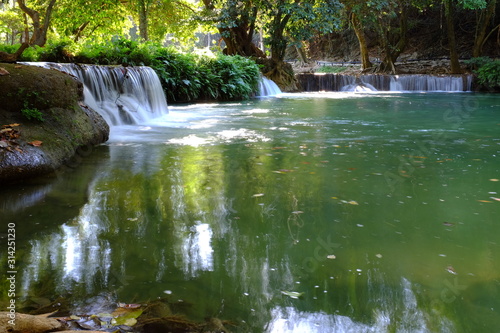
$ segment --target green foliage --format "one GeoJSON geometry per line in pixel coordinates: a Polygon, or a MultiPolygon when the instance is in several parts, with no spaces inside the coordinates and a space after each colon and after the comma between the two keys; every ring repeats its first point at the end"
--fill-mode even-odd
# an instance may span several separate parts
{"type": "Polygon", "coordinates": [[[479,83],[490,89],[496,89],[500,88],[500,60],[496,60],[486,63],[478,68],[476,72],[478,76],[479,83]]]}
{"type": "Polygon", "coordinates": [[[466,64],[475,69],[474,71],[477,75],[477,78],[480,85],[487,89],[492,89],[492,90],[500,88],[500,60],[493,60],[488,57],[477,57],[469,60],[465,61],[466,64]]]}
{"type": "Polygon", "coordinates": [[[189,55],[178,53],[171,49],[159,49],[151,66],[159,76],[169,101],[186,102],[204,99],[229,100],[237,100],[249,98],[256,91],[260,76],[259,68],[254,61],[240,56],[233,56],[219,55],[215,58],[206,56],[189,55]]]}
{"type": "Polygon", "coordinates": [[[204,87],[202,97],[223,100],[231,100],[248,98],[256,91],[260,76],[260,72],[258,67],[255,62],[247,58],[240,56],[231,56],[219,55],[214,59],[204,59],[200,64],[202,74],[201,79],[204,87]]]}
{"type": "Polygon", "coordinates": [[[23,108],[21,110],[22,115],[28,119],[29,120],[33,120],[44,121],[43,114],[39,109],[33,107],[29,107],[28,104],[29,103],[25,103],[23,108]]]}
{"type": "Polygon", "coordinates": [[[329,66],[323,65],[325,66],[322,66],[317,69],[316,70],[317,73],[339,73],[344,71],[348,68],[347,67],[337,66],[329,66]]]}
{"type": "Polygon", "coordinates": [[[477,58],[472,58],[468,60],[465,60],[464,63],[468,65],[472,68],[476,69],[482,67],[482,66],[492,62],[492,59],[488,57],[475,57],[477,58]]]}
{"type": "Polygon", "coordinates": [[[72,56],[71,51],[74,46],[74,42],[66,38],[64,39],[50,41],[42,48],[37,48],[39,49],[35,52],[38,53],[37,61],[54,62],[65,62],[70,61],[72,56]]]}
{"type": "Polygon", "coordinates": [[[150,65],[155,71],[159,77],[167,97],[168,101],[190,101],[198,99],[201,93],[202,86],[200,80],[200,72],[196,67],[197,62],[193,55],[189,55],[177,53],[172,49],[162,48],[157,50],[155,56],[150,65]]]}

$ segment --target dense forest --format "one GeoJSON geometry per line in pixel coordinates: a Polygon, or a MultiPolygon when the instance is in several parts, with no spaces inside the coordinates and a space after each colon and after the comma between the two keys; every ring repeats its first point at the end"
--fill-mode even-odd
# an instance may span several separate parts
{"type": "MultiPolygon", "coordinates": [[[[227,55],[237,55],[251,58],[261,65],[265,75],[284,85],[293,81],[293,73],[285,60],[294,60],[304,63],[314,60],[360,61],[363,70],[384,73],[397,73],[395,63],[403,56],[417,60],[445,57],[450,60],[449,74],[457,74],[463,71],[459,60],[473,58],[472,66],[483,65],[492,61],[483,57],[495,58],[500,52],[500,12],[495,0],[434,0],[392,1],[374,0],[369,1],[349,0],[309,0],[305,1],[277,0],[269,1],[205,0],[201,1],[183,0],[33,0],[2,0],[0,7],[0,61],[11,62],[21,59],[34,60],[44,59],[30,54],[51,54],[60,61],[80,61],[77,55],[88,53],[112,41],[125,39],[142,45],[168,47],[184,54],[191,54],[203,49],[227,55]]],[[[489,65],[488,72],[499,72],[498,66],[489,65]]],[[[82,58],[91,62],[96,54],[82,58]]]]}

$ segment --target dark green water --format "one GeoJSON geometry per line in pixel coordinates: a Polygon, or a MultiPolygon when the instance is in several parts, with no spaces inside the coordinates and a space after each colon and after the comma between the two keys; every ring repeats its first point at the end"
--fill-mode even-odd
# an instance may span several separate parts
{"type": "MultiPolygon", "coordinates": [[[[111,142],[96,149],[54,178],[3,190],[0,195],[2,224],[16,222],[17,298],[19,302],[42,297],[54,300],[59,294],[72,300],[75,311],[89,311],[100,302],[145,302],[164,297],[185,302],[189,317],[200,320],[212,316],[237,322],[236,332],[495,332],[500,325],[500,95],[463,94],[383,94],[365,95],[336,93],[291,95],[242,103],[198,105],[171,107],[169,115],[149,125],[113,128],[111,142]]],[[[0,263],[7,268],[7,256],[2,248],[0,263]]]]}

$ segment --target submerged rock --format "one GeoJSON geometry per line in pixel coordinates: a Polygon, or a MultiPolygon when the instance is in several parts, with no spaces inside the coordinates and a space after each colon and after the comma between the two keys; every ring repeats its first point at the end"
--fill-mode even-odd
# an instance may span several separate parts
{"type": "Polygon", "coordinates": [[[75,156],[76,152],[107,141],[109,133],[109,126],[101,116],[83,103],[83,85],[72,76],[53,70],[29,66],[9,64],[1,64],[11,75],[0,76],[0,126],[12,124],[20,124],[15,128],[19,133],[18,137],[12,140],[3,139],[0,149],[0,183],[12,182],[54,172],[75,156]]]}

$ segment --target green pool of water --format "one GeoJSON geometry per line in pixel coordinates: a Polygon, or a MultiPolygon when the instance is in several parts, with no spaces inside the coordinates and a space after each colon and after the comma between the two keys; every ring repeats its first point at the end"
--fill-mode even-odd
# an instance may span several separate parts
{"type": "MultiPolygon", "coordinates": [[[[111,139],[106,145],[86,150],[56,177],[6,189],[0,194],[4,249],[8,222],[16,225],[16,298],[19,303],[39,298],[54,299],[60,295],[71,300],[75,312],[90,311],[101,302],[141,303],[164,297],[187,304],[185,310],[192,319],[215,317],[236,322],[235,331],[244,332],[492,332],[500,328],[500,96],[480,94],[285,94],[279,97],[238,103],[171,106],[169,115],[153,123],[113,128],[111,139]]],[[[0,263],[7,268],[7,253],[2,249],[0,263]]],[[[4,291],[2,301],[9,301],[4,291]]]]}

